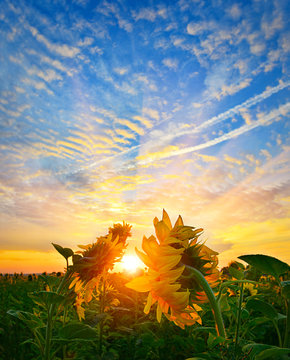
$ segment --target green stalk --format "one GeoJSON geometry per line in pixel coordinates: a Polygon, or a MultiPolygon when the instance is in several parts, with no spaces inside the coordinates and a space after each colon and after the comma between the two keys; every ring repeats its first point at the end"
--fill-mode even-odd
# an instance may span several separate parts
{"type": "Polygon", "coordinates": [[[289,348],[290,346],[290,335],[289,337],[290,329],[290,301],[288,300],[285,301],[286,307],[286,317],[287,315],[286,322],[286,327],[285,331],[283,347],[285,348],[289,348]]]}
{"type": "MultiPolygon", "coordinates": [[[[51,360],[50,354],[51,346],[52,331],[53,319],[53,315],[55,311],[56,305],[57,304],[50,304],[48,307],[48,315],[46,328],[45,339],[44,356],[44,360],[51,360]]],[[[65,285],[67,280],[69,279],[73,272],[67,271],[56,291],[59,295],[65,285]]]]}
{"type": "Polygon", "coordinates": [[[272,322],[276,330],[278,338],[279,343],[279,347],[283,347],[282,342],[281,334],[279,329],[278,324],[276,320],[273,320],[272,322]]]}
{"type": "Polygon", "coordinates": [[[214,294],[210,286],[203,275],[200,271],[188,265],[184,265],[189,269],[190,269],[192,273],[196,279],[203,289],[207,296],[212,309],[216,325],[217,335],[226,338],[226,334],[224,326],[223,320],[219,303],[216,299],[214,294]]]}
{"type": "Polygon", "coordinates": [[[244,289],[243,286],[245,284],[241,283],[239,300],[238,309],[237,320],[235,336],[234,356],[234,359],[236,359],[237,349],[238,349],[239,335],[241,319],[241,312],[244,289]]]}
{"type": "Polygon", "coordinates": [[[103,335],[104,320],[103,318],[105,303],[106,284],[106,277],[103,277],[102,282],[100,294],[100,311],[101,317],[100,322],[99,343],[99,351],[100,357],[102,353],[103,335]]]}

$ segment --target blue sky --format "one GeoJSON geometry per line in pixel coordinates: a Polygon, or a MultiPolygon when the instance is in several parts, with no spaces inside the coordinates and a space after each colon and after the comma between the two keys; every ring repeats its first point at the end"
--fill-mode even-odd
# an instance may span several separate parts
{"type": "Polygon", "coordinates": [[[290,262],[289,239],[289,104],[289,5],[287,1],[141,1],[8,1],[2,0],[0,15],[1,62],[0,73],[0,146],[1,156],[0,193],[0,256],[4,270],[20,264],[25,269],[40,258],[56,267],[57,261],[50,252],[52,241],[75,248],[77,244],[90,242],[115,222],[124,220],[133,224],[133,238],[129,251],[140,244],[143,234],[149,235],[153,232],[152,221],[165,208],[173,219],[181,213],[186,224],[204,228],[204,241],[220,253],[221,265],[244,253],[266,253],[290,262]]]}

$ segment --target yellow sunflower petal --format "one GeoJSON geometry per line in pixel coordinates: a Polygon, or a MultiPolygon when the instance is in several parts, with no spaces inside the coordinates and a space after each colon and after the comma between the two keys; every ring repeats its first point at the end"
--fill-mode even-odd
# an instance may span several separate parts
{"type": "Polygon", "coordinates": [[[138,277],[125,284],[125,286],[139,292],[147,292],[151,290],[151,282],[149,277],[144,275],[139,277],[138,277]]]}
{"type": "Polygon", "coordinates": [[[159,246],[159,256],[177,255],[182,254],[184,252],[184,248],[176,249],[174,247],[170,246],[159,246]]]}
{"type": "Polygon", "coordinates": [[[158,302],[156,316],[157,316],[157,320],[160,324],[162,315],[162,310],[160,305],[158,302]]]}
{"type": "Polygon", "coordinates": [[[145,265],[150,268],[150,267],[154,267],[154,265],[150,258],[147,255],[140,251],[136,248],[135,247],[135,251],[138,256],[145,265]]]}
{"type": "Polygon", "coordinates": [[[181,259],[181,255],[174,255],[170,256],[163,257],[167,259],[160,259],[160,265],[159,270],[161,273],[172,269],[174,267],[179,263],[181,259]]]}
{"type": "Polygon", "coordinates": [[[179,226],[183,226],[184,224],[181,216],[179,214],[179,216],[174,226],[175,227],[179,226]]]}
{"type": "Polygon", "coordinates": [[[152,302],[152,294],[150,291],[147,298],[147,302],[144,309],[144,313],[147,314],[149,313],[151,308],[152,302]]]}
{"type": "Polygon", "coordinates": [[[78,277],[75,277],[69,286],[69,290],[70,289],[76,284],[79,279],[78,277]]]}
{"type": "Polygon", "coordinates": [[[160,221],[155,224],[155,229],[156,235],[160,243],[164,242],[169,235],[170,234],[170,230],[164,221],[160,221]]]}
{"type": "Polygon", "coordinates": [[[162,219],[167,226],[170,230],[172,229],[172,225],[169,217],[166,211],[163,209],[163,215],[162,219]]]}
{"type": "Polygon", "coordinates": [[[161,275],[163,278],[168,279],[169,282],[172,283],[174,282],[180,277],[184,270],[185,266],[181,266],[176,269],[172,270],[171,270],[161,275]]]}
{"type": "Polygon", "coordinates": [[[78,280],[75,285],[75,290],[74,288],[75,292],[77,292],[81,289],[82,285],[82,281],[78,279],[78,280]]]}
{"type": "Polygon", "coordinates": [[[156,238],[153,236],[148,237],[150,238],[146,238],[144,235],[142,243],[142,248],[147,255],[152,256],[158,256],[158,252],[159,244],[158,245],[156,238]]]}
{"type": "Polygon", "coordinates": [[[159,221],[159,220],[156,216],[153,220],[153,225],[155,226],[159,221]]]}

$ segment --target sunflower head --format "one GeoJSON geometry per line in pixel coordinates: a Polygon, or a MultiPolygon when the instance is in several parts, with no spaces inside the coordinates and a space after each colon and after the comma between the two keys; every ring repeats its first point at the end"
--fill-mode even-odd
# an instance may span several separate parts
{"type": "Polygon", "coordinates": [[[126,240],[131,234],[130,232],[131,226],[123,221],[123,224],[114,224],[112,228],[109,228],[109,232],[107,235],[98,237],[95,243],[87,245],[78,245],[82,250],[75,259],[73,267],[78,277],[81,281],[86,283],[90,281],[91,279],[99,277],[103,273],[113,268],[116,262],[120,261],[127,246],[126,240]]]}
{"type": "MultiPolygon", "coordinates": [[[[185,249],[181,260],[183,264],[188,265],[200,271],[203,275],[211,287],[215,287],[218,283],[220,274],[217,268],[218,262],[218,253],[212,250],[205,245],[201,243],[192,243],[185,249]]],[[[190,292],[190,298],[193,303],[200,303],[207,302],[207,297],[198,281],[191,274],[190,268],[186,266],[185,270],[180,279],[180,283],[182,284],[182,288],[187,288],[190,292]]]]}
{"type": "Polygon", "coordinates": [[[155,229],[157,239],[153,236],[143,238],[142,246],[143,252],[136,249],[136,253],[148,268],[148,272],[141,276],[130,281],[126,286],[135,290],[149,293],[144,312],[148,313],[153,303],[157,302],[157,320],[161,321],[161,314],[164,313],[167,318],[173,321],[179,326],[191,325],[197,321],[201,321],[195,307],[195,303],[205,301],[205,295],[199,285],[188,272],[186,265],[197,268],[204,275],[211,284],[215,284],[218,271],[216,270],[217,262],[217,253],[213,251],[204,245],[197,242],[203,230],[190,226],[185,226],[180,215],[173,227],[170,218],[164,209],[162,219],[154,218],[153,222],[155,229]]]}
{"type": "Polygon", "coordinates": [[[112,234],[112,240],[116,240],[115,239],[118,235],[118,243],[122,243],[125,244],[127,239],[127,238],[132,236],[131,231],[132,225],[126,224],[123,220],[123,224],[118,223],[114,224],[113,223],[113,227],[110,227],[109,230],[109,234],[112,234]]]}
{"type": "Polygon", "coordinates": [[[80,321],[84,316],[84,309],[81,304],[90,302],[94,295],[98,290],[100,279],[105,276],[106,273],[113,268],[115,263],[121,260],[122,257],[127,246],[126,240],[131,234],[131,226],[123,221],[123,224],[114,224],[109,230],[108,235],[97,237],[96,242],[92,244],[78,246],[83,250],[78,252],[78,255],[73,255],[73,264],[72,269],[74,270],[75,274],[74,278],[69,287],[73,288],[77,295],[75,304],[80,321]]]}

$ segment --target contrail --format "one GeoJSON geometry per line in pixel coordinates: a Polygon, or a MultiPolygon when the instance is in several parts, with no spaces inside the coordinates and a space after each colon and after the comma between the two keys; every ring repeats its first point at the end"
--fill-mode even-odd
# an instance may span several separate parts
{"type": "MultiPolygon", "coordinates": [[[[228,110],[218,115],[211,118],[200,125],[192,129],[189,129],[175,133],[164,135],[162,136],[162,140],[171,140],[180,136],[192,134],[197,133],[211,126],[219,123],[239,113],[241,109],[248,109],[251,107],[268,98],[274,94],[282,90],[290,85],[290,81],[282,83],[274,87],[268,89],[263,92],[228,110]]],[[[86,169],[91,168],[96,166],[116,159],[120,157],[130,153],[140,148],[141,144],[132,147],[117,154],[100,160],[88,165],[86,169]]],[[[195,150],[189,150],[188,152],[200,150],[216,144],[227,139],[223,139],[228,135],[224,135],[220,137],[203,144],[198,145],[191,148],[195,150]]],[[[227,134],[235,134],[240,129],[244,129],[247,127],[242,125],[242,127],[227,134]]],[[[186,149],[176,151],[176,155],[185,153],[186,149]]],[[[76,170],[71,173],[77,173],[85,169],[81,168],[76,170]]],[[[246,131],[250,131],[253,125],[249,124],[250,128],[246,131]]],[[[140,164],[142,162],[137,162],[140,164]]],[[[256,125],[255,127],[260,125],[256,125]]]]}
{"type": "Polygon", "coordinates": [[[190,130],[190,129],[173,134],[169,134],[164,138],[167,140],[175,138],[181,136],[200,132],[202,130],[208,128],[208,127],[221,122],[225,120],[230,117],[239,113],[241,109],[247,109],[266,99],[272,95],[282,90],[290,85],[290,82],[286,82],[273,87],[266,90],[260,94],[255,96],[236,106],[230,109],[225,112],[211,118],[200,125],[190,130]]]}
{"type": "Polygon", "coordinates": [[[277,109],[273,110],[262,119],[254,122],[250,124],[241,126],[241,127],[219,137],[202,144],[170,152],[166,154],[153,156],[150,159],[138,161],[136,165],[145,165],[152,162],[156,160],[173,157],[176,156],[204,149],[233,138],[245,133],[259,126],[264,126],[268,125],[278,117],[282,114],[287,114],[290,110],[290,101],[277,109]]]}

